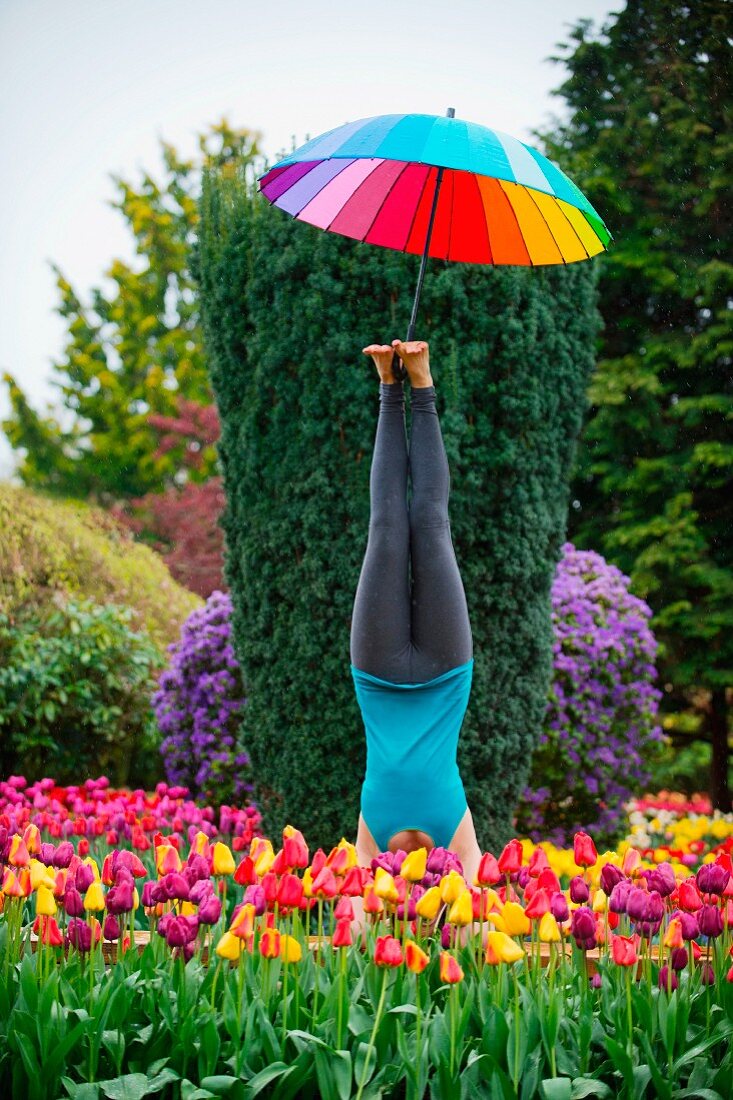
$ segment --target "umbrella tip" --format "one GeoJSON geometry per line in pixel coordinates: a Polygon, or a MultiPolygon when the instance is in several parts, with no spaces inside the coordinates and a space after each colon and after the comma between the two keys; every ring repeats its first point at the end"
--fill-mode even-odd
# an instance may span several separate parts
{"type": "Polygon", "coordinates": [[[452,118],[456,117],[455,116],[455,108],[451,107],[450,106],[447,110],[447,117],[452,118]]]}

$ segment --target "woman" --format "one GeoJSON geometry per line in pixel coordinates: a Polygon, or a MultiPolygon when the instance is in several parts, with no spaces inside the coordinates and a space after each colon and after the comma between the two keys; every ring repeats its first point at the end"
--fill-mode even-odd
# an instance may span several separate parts
{"type": "Polygon", "coordinates": [[[448,516],[449,470],[436,409],[427,342],[393,340],[392,346],[373,344],[363,350],[374,361],[380,378],[380,408],[370,478],[371,508],[368,543],[355,599],[351,635],[352,673],[367,735],[367,769],[363,787],[356,847],[361,865],[368,865],[380,851],[440,846],[454,851],[462,862],[467,882],[472,883],[480,861],[480,852],[456,761],[457,740],[470,694],[473,660],[472,637],[465,596],[452,542],[448,516]],[[403,385],[394,379],[392,364],[395,351],[405,365],[411,388],[411,438],[407,449],[403,385]],[[408,473],[411,483],[411,498],[408,505],[408,473]]]}

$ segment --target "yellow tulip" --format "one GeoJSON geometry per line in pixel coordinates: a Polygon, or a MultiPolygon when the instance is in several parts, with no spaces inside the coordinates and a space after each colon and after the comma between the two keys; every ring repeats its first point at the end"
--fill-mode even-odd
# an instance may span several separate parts
{"type": "Polygon", "coordinates": [[[556,919],[552,913],[548,911],[541,917],[538,929],[538,933],[540,941],[546,943],[550,943],[561,942],[560,930],[556,919]]]}
{"type": "Polygon", "coordinates": [[[41,884],[53,890],[55,886],[55,881],[45,864],[34,858],[31,858],[29,866],[32,890],[37,890],[41,884]]]}
{"type": "Polygon", "coordinates": [[[525,952],[511,937],[500,931],[488,932],[487,955],[487,961],[490,961],[488,956],[493,955],[493,960],[510,964],[525,958],[525,952]]]}
{"type": "Polygon", "coordinates": [[[446,918],[448,923],[456,925],[463,926],[470,924],[473,920],[473,909],[471,892],[466,888],[453,903],[449,910],[446,918]]]}
{"type": "Polygon", "coordinates": [[[195,915],[198,911],[198,906],[188,901],[185,900],[180,903],[180,915],[185,916],[195,915]]]}
{"type": "Polygon", "coordinates": [[[233,874],[236,868],[235,862],[230,848],[222,842],[216,842],[213,847],[212,856],[212,873],[216,875],[229,875],[233,874]]]}
{"type": "Polygon", "coordinates": [[[304,871],[302,878],[303,894],[305,898],[310,898],[313,896],[312,889],[313,878],[311,866],[308,866],[304,871]]]}
{"type": "Polygon", "coordinates": [[[37,887],[36,900],[36,915],[52,916],[57,912],[57,906],[52,891],[49,887],[42,883],[37,887]]]}
{"type": "Polygon", "coordinates": [[[404,859],[400,869],[400,875],[407,881],[414,882],[419,881],[425,876],[427,859],[427,850],[424,846],[410,852],[404,859]]]}
{"type": "Polygon", "coordinates": [[[531,923],[520,904],[511,901],[506,903],[501,909],[501,913],[508,935],[512,936],[527,935],[530,931],[531,923]]]}
{"type": "Polygon", "coordinates": [[[296,963],[300,962],[302,958],[302,950],[300,942],[292,936],[284,934],[280,936],[280,956],[285,964],[296,963]]]}
{"type": "Polygon", "coordinates": [[[506,923],[500,912],[497,910],[491,910],[486,915],[486,921],[490,922],[499,931],[507,932],[507,928],[506,923]]]}
{"type": "Polygon", "coordinates": [[[251,903],[244,903],[232,920],[229,931],[233,934],[236,930],[238,934],[237,937],[249,935],[253,930],[256,916],[256,907],[251,903]]]}
{"type": "Polygon", "coordinates": [[[337,849],[344,850],[348,853],[348,860],[346,864],[346,868],[347,870],[354,866],[357,866],[359,862],[355,845],[351,843],[345,838],[342,837],[337,846],[337,849]]]}
{"type": "Polygon", "coordinates": [[[442,906],[441,894],[438,886],[432,886],[417,901],[415,906],[417,916],[423,919],[434,920],[437,916],[442,906]]]}
{"type": "Polygon", "coordinates": [[[452,869],[448,874],[442,877],[439,884],[440,895],[443,902],[449,905],[453,903],[460,895],[462,891],[466,889],[466,883],[462,876],[452,869]]]}
{"type": "Polygon", "coordinates": [[[159,844],[155,850],[155,855],[156,871],[159,877],[172,872],[180,873],[182,869],[182,865],[178,851],[173,845],[163,844],[159,844]]]}
{"type": "Polygon", "coordinates": [[[100,881],[93,881],[87,889],[84,899],[84,908],[87,912],[104,910],[105,906],[105,900],[103,888],[100,881]]]}
{"type": "Polygon", "coordinates": [[[139,893],[136,886],[133,889],[133,910],[135,910],[139,907],[140,903],[140,898],[139,893]]]}
{"type": "Polygon", "coordinates": [[[242,950],[242,940],[231,932],[227,931],[222,936],[218,942],[215,949],[216,954],[220,957],[232,961],[238,960],[242,950]]]}
{"type": "Polygon", "coordinates": [[[272,853],[273,847],[271,842],[268,838],[260,837],[254,837],[251,843],[249,854],[253,861],[256,861],[263,853],[263,852],[268,850],[272,853]]]}
{"type": "Polygon", "coordinates": [[[255,871],[258,877],[262,878],[271,868],[275,860],[275,854],[271,847],[269,850],[263,850],[254,862],[255,871]]]}
{"type": "Polygon", "coordinates": [[[608,899],[607,896],[603,890],[599,888],[594,893],[592,901],[592,911],[595,913],[603,913],[607,908],[608,899]]]}
{"type": "Polygon", "coordinates": [[[399,899],[399,894],[393,876],[383,868],[378,867],[375,873],[374,884],[374,891],[377,896],[391,903],[396,903],[399,899]]]}
{"type": "Polygon", "coordinates": [[[199,830],[195,835],[191,847],[193,852],[199,855],[206,855],[210,845],[209,837],[204,832],[199,830]]]}

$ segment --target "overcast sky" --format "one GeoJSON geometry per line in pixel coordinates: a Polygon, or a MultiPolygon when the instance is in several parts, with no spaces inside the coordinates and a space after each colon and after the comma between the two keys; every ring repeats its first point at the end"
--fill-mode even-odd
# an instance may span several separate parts
{"type": "MultiPolygon", "coordinates": [[[[49,261],[57,263],[83,297],[115,256],[129,258],[132,250],[121,217],[109,207],[112,172],[135,178],[141,167],[156,172],[160,137],[192,154],[196,134],[224,115],[235,125],[260,129],[268,156],[350,120],[385,113],[417,112],[441,114],[452,105],[457,115],[527,140],[562,104],[549,94],[562,80],[562,68],[546,60],[576,20],[589,17],[598,25],[624,4],[601,0],[393,0],[279,0],[273,3],[221,0],[0,0],[0,371],[15,375],[38,410],[53,400],[51,361],[63,351],[63,326],[54,312],[56,293],[49,261]]],[[[6,441],[0,436],[0,476],[8,476],[13,464],[6,441]]],[[[5,387],[0,385],[0,417],[9,409],[5,387]]]]}

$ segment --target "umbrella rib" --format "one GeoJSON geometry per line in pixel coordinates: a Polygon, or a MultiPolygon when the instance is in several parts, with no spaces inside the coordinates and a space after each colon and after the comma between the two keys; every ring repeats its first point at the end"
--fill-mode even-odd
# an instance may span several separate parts
{"type": "Polygon", "coordinates": [[[561,257],[563,265],[567,266],[562,250],[552,231],[552,230],[540,207],[532,195],[531,190],[527,186],[522,185],[523,189],[530,199],[545,225],[549,234],[561,257]]]}

